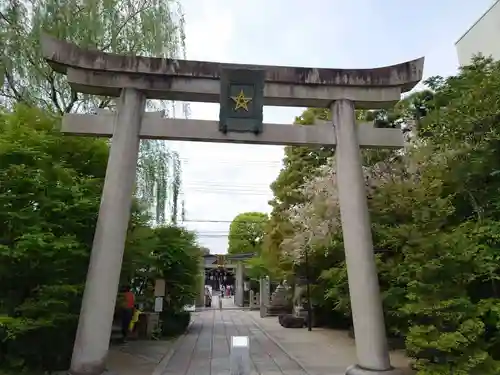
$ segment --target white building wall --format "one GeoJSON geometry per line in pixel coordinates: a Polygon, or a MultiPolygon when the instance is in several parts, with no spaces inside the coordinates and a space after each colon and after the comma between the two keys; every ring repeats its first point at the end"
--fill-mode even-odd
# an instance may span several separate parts
{"type": "Polygon", "coordinates": [[[473,56],[479,54],[492,57],[496,60],[500,60],[500,0],[497,0],[475,24],[455,43],[457,51],[460,66],[469,65],[473,56]]]}

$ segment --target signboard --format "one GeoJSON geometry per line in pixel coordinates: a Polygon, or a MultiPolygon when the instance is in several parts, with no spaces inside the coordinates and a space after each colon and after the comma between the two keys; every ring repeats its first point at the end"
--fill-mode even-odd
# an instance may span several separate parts
{"type": "Polygon", "coordinates": [[[231,336],[230,359],[230,368],[229,375],[249,375],[251,372],[250,344],[248,336],[231,336]]]}
{"type": "Polygon", "coordinates": [[[225,265],[225,256],[223,255],[217,255],[217,264],[219,268],[223,268],[225,265]]]}
{"type": "Polygon", "coordinates": [[[163,310],[163,297],[156,297],[155,299],[154,308],[154,312],[162,312],[163,310]]]}
{"type": "Polygon", "coordinates": [[[265,76],[265,70],[239,69],[235,69],[225,68],[221,70],[220,79],[221,88],[220,103],[219,130],[224,133],[231,132],[251,132],[257,134],[262,133],[264,84],[265,76]]]}
{"type": "Polygon", "coordinates": [[[166,289],[165,280],[163,279],[157,279],[155,280],[154,295],[156,297],[164,297],[166,293],[166,289]]]}

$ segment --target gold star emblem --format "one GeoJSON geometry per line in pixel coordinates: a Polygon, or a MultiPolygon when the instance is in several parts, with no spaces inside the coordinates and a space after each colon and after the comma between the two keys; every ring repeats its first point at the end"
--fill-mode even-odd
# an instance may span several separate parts
{"type": "Polygon", "coordinates": [[[245,97],[243,90],[240,90],[240,93],[236,96],[232,96],[231,99],[235,102],[235,106],[234,110],[236,111],[240,108],[241,108],[248,112],[248,103],[253,99],[249,97],[245,97]]]}

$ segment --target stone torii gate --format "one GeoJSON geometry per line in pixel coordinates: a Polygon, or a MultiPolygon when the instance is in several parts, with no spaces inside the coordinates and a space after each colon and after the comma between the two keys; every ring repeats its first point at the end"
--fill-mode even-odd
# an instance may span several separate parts
{"type": "MultiPolygon", "coordinates": [[[[230,254],[225,255],[217,254],[211,254],[205,255],[201,266],[202,270],[203,279],[205,279],[205,273],[206,269],[234,269],[235,287],[234,300],[236,306],[244,307],[244,288],[245,266],[242,262],[255,256],[255,253],[249,252],[250,253],[230,254]]],[[[198,304],[203,306],[205,284],[202,284],[198,304]]]]}
{"type": "Polygon", "coordinates": [[[373,69],[356,70],[244,65],[116,55],[87,50],[43,35],[42,46],[44,57],[57,72],[65,74],[73,90],[87,94],[119,97],[116,113],[98,114],[68,114],[63,117],[62,131],[68,134],[112,137],[112,141],[99,213],[70,371],[73,375],[95,375],[103,373],[107,353],[133,191],[140,138],[259,144],[323,146],[336,147],[337,180],[358,363],[347,370],[347,374],[391,374],[396,372],[390,364],[367,203],[359,147],[402,148],[403,138],[400,129],[375,129],[372,124],[356,125],[354,108],[376,109],[391,106],[399,100],[402,93],[410,90],[421,80],[424,62],[422,58],[397,65],[373,69]],[[144,114],[146,99],[160,99],[221,103],[220,121],[166,119],[158,115],[144,114]],[[262,124],[262,105],[331,108],[333,123],[309,126],[262,124]]]}

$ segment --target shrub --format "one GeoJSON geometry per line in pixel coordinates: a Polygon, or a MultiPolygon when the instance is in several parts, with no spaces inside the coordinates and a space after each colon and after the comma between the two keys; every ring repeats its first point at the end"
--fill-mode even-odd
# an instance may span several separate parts
{"type": "Polygon", "coordinates": [[[167,310],[160,313],[161,328],[162,336],[166,337],[170,337],[179,335],[185,332],[190,322],[191,318],[191,313],[186,311],[177,311],[167,310]]]}

